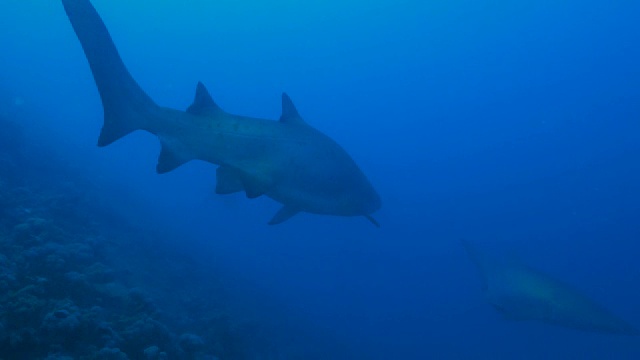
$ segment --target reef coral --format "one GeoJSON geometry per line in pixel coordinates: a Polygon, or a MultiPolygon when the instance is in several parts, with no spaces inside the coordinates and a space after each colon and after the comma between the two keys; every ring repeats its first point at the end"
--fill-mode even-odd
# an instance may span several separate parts
{"type": "MultiPolygon", "coordinates": [[[[169,308],[158,305],[158,296],[163,296],[147,284],[136,281],[135,271],[147,271],[130,266],[124,270],[122,264],[139,255],[127,245],[140,239],[140,234],[133,234],[130,227],[114,228],[113,220],[117,215],[103,216],[106,211],[91,201],[91,185],[67,175],[58,180],[53,176],[23,170],[37,165],[37,157],[22,157],[23,140],[15,123],[0,119],[0,205],[0,359],[94,360],[137,359],[186,359],[201,360],[254,358],[255,353],[234,329],[218,305],[197,304],[199,318],[180,308],[169,308]]],[[[177,277],[188,277],[188,274],[172,274],[177,277]]],[[[155,260],[146,258],[147,265],[155,260]]]]}

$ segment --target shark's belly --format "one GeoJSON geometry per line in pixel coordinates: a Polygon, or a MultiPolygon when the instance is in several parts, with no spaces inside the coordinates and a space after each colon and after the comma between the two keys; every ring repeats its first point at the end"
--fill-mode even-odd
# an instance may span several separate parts
{"type": "Polygon", "coordinates": [[[278,202],[298,210],[312,213],[351,216],[369,214],[379,208],[379,197],[355,163],[343,149],[333,142],[313,131],[300,132],[271,126],[236,128],[225,126],[222,130],[217,129],[208,134],[197,133],[191,135],[199,139],[190,141],[191,144],[201,144],[197,151],[199,159],[212,163],[234,168],[259,188],[265,189],[264,194],[278,202]]]}
{"type": "Polygon", "coordinates": [[[348,216],[355,215],[362,215],[359,205],[359,196],[360,188],[357,182],[358,174],[351,171],[316,162],[315,166],[296,166],[294,161],[287,165],[274,169],[274,185],[271,191],[266,194],[277,201],[286,205],[295,207],[302,211],[320,214],[328,214],[348,216]]]}

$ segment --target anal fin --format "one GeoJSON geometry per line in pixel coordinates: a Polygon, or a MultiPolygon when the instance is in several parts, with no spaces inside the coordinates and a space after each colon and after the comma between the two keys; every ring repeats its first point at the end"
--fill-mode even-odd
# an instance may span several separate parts
{"type": "Polygon", "coordinates": [[[156,168],[157,173],[161,174],[169,172],[186,163],[192,159],[186,159],[182,156],[180,156],[179,152],[172,146],[168,143],[161,140],[161,149],[156,168]]]}

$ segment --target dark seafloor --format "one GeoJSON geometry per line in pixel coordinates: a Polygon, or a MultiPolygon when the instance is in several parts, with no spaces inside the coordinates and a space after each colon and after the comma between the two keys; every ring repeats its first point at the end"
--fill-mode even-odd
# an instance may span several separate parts
{"type": "Polygon", "coordinates": [[[298,318],[286,314],[264,294],[255,294],[250,304],[246,295],[239,295],[242,279],[231,277],[224,280],[212,271],[213,264],[202,264],[185,251],[175,250],[163,229],[137,229],[108,205],[94,184],[83,178],[79,169],[56,159],[55,151],[28,138],[19,124],[21,116],[39,116],[26,110],[17,112],[3,111],[0,120],[0,263],[0,359],[85,359],[239,359],[332,358],[339,352],[343,356],[348,353],[346,348],[319,332],[311,334],[298,318]],[[250,314],[260,312],[260,321],[250,314]],[[274,336],[278,333],[286,333],[288,337],[274,336]]]}

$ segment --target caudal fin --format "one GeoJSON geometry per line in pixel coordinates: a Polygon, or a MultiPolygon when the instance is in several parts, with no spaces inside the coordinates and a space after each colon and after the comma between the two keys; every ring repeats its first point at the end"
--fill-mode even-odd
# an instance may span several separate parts
{"type": "Polygon", "coordinates": [[[101,97],[104,110],[104,124],[98,142],[98,146],[105,146],[138,129],[147,129],[152,114],[158,107],[153,101],[140,87],[132,77],[122,61],[107,29],[99,15],[89,0],[62,0],[66,13],[81,44],[91,69],[96,84],[101,97]]]}
{"type": "Polygon", "coordinates": [[[476,247],[476,246],[465,239],[460,239],[460,241],[472,261],[477,267],[481,277],[482,281],[482,288],[486,290],[488,283],[488,264],[487,259],[476,247]]]}

